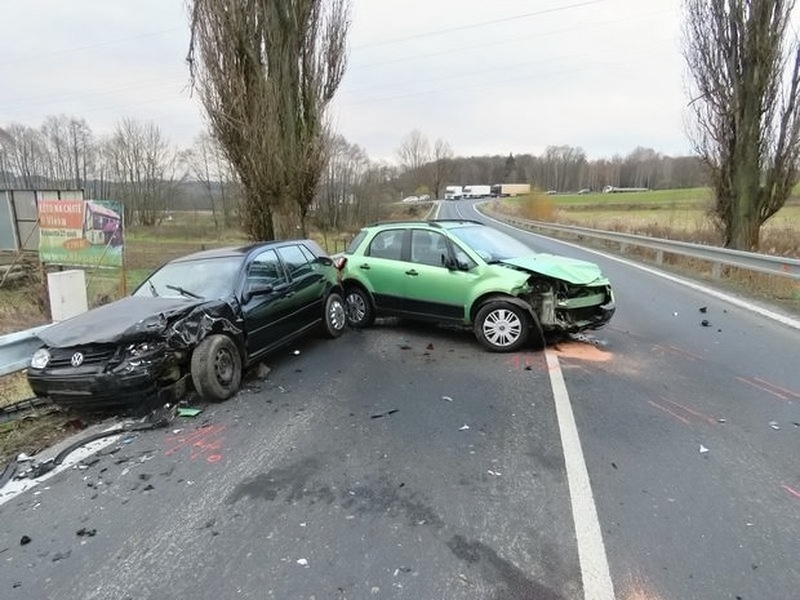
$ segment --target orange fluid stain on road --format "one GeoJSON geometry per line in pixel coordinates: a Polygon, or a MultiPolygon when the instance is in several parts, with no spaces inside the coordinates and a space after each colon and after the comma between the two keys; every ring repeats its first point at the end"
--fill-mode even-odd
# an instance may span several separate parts
{"type": "Polygon", "coordinates": [[[563,342],[554,347],[554,350],[559,357],[596,362],[608,362],[612,360],[614,355],[591,344],[580,342],[563,342]]]}

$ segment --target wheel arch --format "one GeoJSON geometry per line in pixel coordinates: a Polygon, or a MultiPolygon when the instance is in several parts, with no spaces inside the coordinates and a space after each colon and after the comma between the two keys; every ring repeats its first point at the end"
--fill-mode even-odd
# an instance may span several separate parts
{"type": "Polygon", "coordinates": [[[488,292],[483,294],[474,300],[470,308],[469,315],[470,323],[474,323],[477,313],[483,305],[489,302],[496,301],[504,301],[515,305],[522,309],[531,316],[534,323],[539,323],[533,308],[529,303],[518,297],[512,295],[496,292],[488,292]]]}

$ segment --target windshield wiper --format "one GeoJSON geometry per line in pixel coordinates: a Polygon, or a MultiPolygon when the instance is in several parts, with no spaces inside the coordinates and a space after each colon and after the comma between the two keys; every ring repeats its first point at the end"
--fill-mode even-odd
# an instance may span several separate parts
{"type": "Polygon", "coordinates": [[[154,285],[151,280],[148,280],[148,284],[151,292],[154,297],[158,297],[159,295],[154,285]]]}
{"type": "Polygon", "coordinates": [[[180,286],[170,285],[172,284],[168,284],[164,287],[178,292],[182,295],[193,298],[198,299],[203,299],[203,297],[180,286]]]}

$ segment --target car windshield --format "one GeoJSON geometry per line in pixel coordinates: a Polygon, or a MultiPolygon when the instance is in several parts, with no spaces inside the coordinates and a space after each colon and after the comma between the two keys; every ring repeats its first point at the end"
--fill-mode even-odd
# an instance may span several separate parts
{"type": "Polygon", "coordinates": [[[450,230],[451,234],[459,239],[487,262],[495,262],[513,258],[535,254],[535,251],[516,239],[504,233],[492,228],[477,225],[473,226],[457,227],[450,230]]]}
{"type": "Polygon", "coordinates": [[[154,273],[137,288],[133,296],[160,296],[215,299],[227,297],[232,294],[235,283],[235,279],[244,258],[236,255],[223,257],[172,262],[165,265],[154,273]]]}

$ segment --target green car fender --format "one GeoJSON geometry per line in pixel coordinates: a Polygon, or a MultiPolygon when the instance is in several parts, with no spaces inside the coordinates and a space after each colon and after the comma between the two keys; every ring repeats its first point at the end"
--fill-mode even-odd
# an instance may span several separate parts
{"type": "MultiPolygon", "coordinates": [[[[528,281],[530,274],[516,271],[510,271],[503,267],[495,267],[503,270],[502,274],[492,273],[496,276],[485,277],[481,284],[474,287],[472,295],[467,305],[467,312],[465,316],[468,320],[468,324],[473,322],[475,315],[482,305],[491,300],[501,300],[509,302],[523,309],[533,317],[536,317],[532,306],[520,297],[530,294],[531,290],[528,281]]],[[[494,270],[491,265],[488,269],[494,270]]]]}

